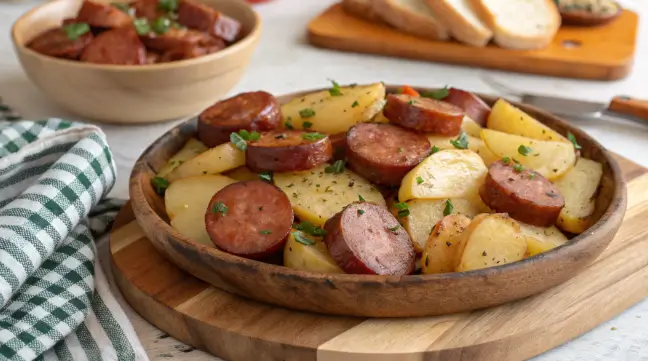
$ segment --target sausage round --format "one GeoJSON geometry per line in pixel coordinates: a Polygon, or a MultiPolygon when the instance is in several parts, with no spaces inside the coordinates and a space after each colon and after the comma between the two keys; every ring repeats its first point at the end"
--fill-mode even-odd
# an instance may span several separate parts
{"type": "Polygon", "coordinates": [[[423,132],[446,136],[457,136],[460,132],[464,114],[461,108],[446,102],[428,98],[416,97],[404,94],[389,94],[383,112],[386,118],[392,122],[403,127],[423,132]]]}
{"type": "Polygon", "coordinates": [[[132,22],[132,18],[127,14],[115,7],[106,3],[101,3],[85,0],[79,10],[76,18],[76,22],[84,22],[92,27],[107,28],[117,28],[130,25],[132,22]]]}
{"type": "Polygon", "coordinates": [[[333,160],[341,160],[345,158],[346,154],[346,144],[347,134],[346,132],[340,133],[329,135],[333,149],[333,160]]]}
{"type": "Polygon", "coordinates": [[[223,14],[208,6],[192,0],[182,0],[178,6],[178,22],[186,27],[204,31],[223,39],[230,43],[238,39],[242,26],[238,21],[223,14]]]}
{"type": "Polygon", "coordinates": [[[246,151],[246,165],[254,172],[261,172],[265,171],[282,172],[305,170],[310,169],[327,162],[332,158],[333,151],[331,142],[327,135],[320,135],[324,137],[317,139],[313,139],[307,138],[309,134],[321,134],[317,133],[311,133],[300,130],[275,130],[262,133],[259,140],[249,142],[246,151]]]}
{"type": "Polygon", "coordinates": [[[406,275],[413,272],[415,264],[415,252],[407,232],[400,225],[396,218],[384,207],[369,202],[358,202],[350,205],[327,221],[324,228],[326,232],[324,241],[332,257],[336,262],[346,273],[363,274],[394,275],[406,275]]]}
{"type": "Polygon", "coordinates": [[[153,21],[158,18],[164,16],[168,16],[167,12],[159,8],[159,4],[158,0],[137,0],[129,4],[133,10],[137,18],[145,18],[149,20],[149,21],[153,21]]]}
{"type": "Polygon", "coordinates": [[[500,161],[493,163],[490,167],[484,183],[480,189],[480,195],[485,204],[497,212],[509,214],[512,218],[525,223],[541,227],[548,227],[555,223],[564,205],[564,198],[556,186],[544,177],[531,169],[524,169],[518,172],[513,166],[513,162],[500,161]]]}
{"type": "Polygon", "coordinates": [[[45,55],[70,59],[78,59],[78,58],[86,47],[92,42],[93,36],[91,32],[84,34],[73,40],[69,39],[65,31],[61,28],[54,28],[42,33],[29,42],[26,46],[37,52],[45,55]]]}
{"type": "Polygon", "coordinates": [[[287,196],[276,186],[261,180],[254,180],[235,183],[227,186],[216,193],[212,198],[206,211],[205,218],[206,230],[215,245],[220,249],[229,253],[248,258],[257,259],[269,256],[281,250],[291,229],[294,218],[290,202],[287,196]]]}
{"type": "Polygon", "coordinates": [[[147,57],[146,50],[133,27],[129,26],[106,31],[100,34],[86,47],[81,55],[81,61],[102,64],[129,65],[138,65],[147,63],[147,57]]]}
{"type": "Polygon", "coordinates": [[[349,167],[357,173],[373,183],[390,186],[398,186],[404,176],[430,154],[431,146],[428,140],[425,136],[394,125],[381,123],[361,123],[350,128],[347,134],[346,156],[349,167]]]}
{"type": "Polygon", "coordinates": [[[158,51],[163,52],[189,45],[206,46],[219,46],[219,50],[225,47],[225,44],[223,40],[210,35],[204,32],[188,29],[183,29],[169,28],[167,32],[163,34],[157,34],[152,32],[140,38],[147,48],[158,51]]]}
{"type": "Polygon", "coordinates": [[[443,101],[457,106],[463,110],[467,116],[482,126],[486,126],[486,123],[491,111],[491,107],[486,104],[481,98],[470,92],[450,87],[448,96],[442,100],[443,101]]]}
{"type": "Polygon", "coordinates": [[[266,131],[278,128],[283,119],[279,103],[275,97],[265,91],[243,93],[216,103],[205,110],[199,116],[197,130],[199,139],[210,148],[229,142],[231,133],[243,129],[247,130],[266,131]]]}

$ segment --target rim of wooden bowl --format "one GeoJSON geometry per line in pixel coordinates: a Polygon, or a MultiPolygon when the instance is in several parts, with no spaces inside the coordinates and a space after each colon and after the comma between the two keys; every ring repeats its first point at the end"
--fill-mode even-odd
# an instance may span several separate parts
{"type": "MultiPolygon", "coordinates": [[[[143,188],[142,176],[155,170],[146,161],[147,157],[176,136],[189,136],[193,128],[195,134],[195,118],[181,124],[168,131],[149,146],[138,159],[131,174],[130,183],[130,197],[137,220],[141,224],[148,224],[154,228],[169,235],[170,242],[178,242],[195,247],[198,252],[206,252],[210,257],[214,257],[230,265],[249,270],[250,273],[261,272],[284,278],[324,283],[328,280],[337,285],[345,282],[362,283],[368,287],[372,285],[396,283],[400,286],[415,285],[419,286],[423,283],[451,281],[474,278],[487,280],[493,276],[504,273],[513,273],[535,263],[548,264],[561,259],[567,260],[570,254],[586,251],[590,243],[595,243],[597,232],[603,235],[611,231],[616,233],[624,215],[627,201],[625,181],[617,162],[603,146],[583,131],[558,117],[533,107],[515,102],[510,102],[516,106],[536,117],[542,122],[546,117],[574,134],[578,139],[585,140],[591,144],[591,148],[601,152],[611,171],[614,189],[610,198],[610,203],[602,214],[598,221],[585,232],[572,238],[565,244],[546,252],[513,263],[471,271],[440,274],[425,274],[400,276],[345,274],[327,274],[295,269],[236,256],[222,251],[216,248],[197,243],[185,237],[173,228],[157,214],[147,200],[143,188]]],[[[326,89],[321,88],[285,94],[277,97],[282,103],[290,98],[326,89]]],[[[482,99],[491,104],[499,97],[478,94],[482,99]]],[[[542,290],[525,295],[535,294],[563,282],[563,279],[542,290]]],[[[387,85],[388,91],[396,89],[400,85],[387,85]]],[[[605,249],[613,237],[609,238],[598,254],[605,249]]],[[[431,88],[417,87],[421,91],[436,90],[431,88]]],[[[303,310],[313,310],[307,307],[303,310]]]]}
{"type": "Polygon", "coordinates": [[[41,4],[34,7],[20,16],[13,24],[10,31],[12,43],[19,51],[23,51],[35,57],[48,61],[68,66],[86,69],[99,69],[109,71],[156,71],[189,67],[223,58],[240,51],[252,45],[259,38],[262,25],[262,20],[258,13],[246,1],[230,1],[238,5],[254,18],[254,25],[243,38],[231,45],[220,51],[195,58],[176,61],[165,63],[134,65],[97,64],[59,58],[45,55],[37,52],[18,42],[17,26],[28,17],[49,7],[57,6],[58,3],[73,2],[81,2],[78,0],[52,0],[41,4]]]}

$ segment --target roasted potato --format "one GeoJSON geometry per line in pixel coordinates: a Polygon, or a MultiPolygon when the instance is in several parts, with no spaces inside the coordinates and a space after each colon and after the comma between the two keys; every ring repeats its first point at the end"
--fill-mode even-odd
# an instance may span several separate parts
{"type": "Polygon", "coordinates": [[[378,112],[371,121],[373,122],[382,123],[389,123],[389,119],[387,119],[384,115],[383,111],[382,110],[378,112]]]}
{"type": "Polygon", "coordinates": [[[500,98],[493,106],[487,121],[487,128],[502,132],[539,140],[565,142],[569,143],[569,140],[523,111],[505,100],[500,98]]]}
{"type": "Polygon", "coordinates": [[[439,151],[431,155],[407,174],[402,181],[398,196],[399,200],[403,202],[414,199],[437,199],[458,198],[473,199],[478,193],[479,188],[483,183],[487,168],[480,156],[470,150],[449,149],[439,151]]]}
{"type": "Polygon", "coordinates": [[[379,191],[367,181],[358,175],[345,168],[342,173],[328,173],[324,170],[330,165],[324,164],[307,171],[280,173],[274,173],[274,183],[287,194],[292,204],[295,215],[303,221],[307,221],[318,226],[323,226],[326,221],[349,204],[360,200],[361,198],[379,205],[386,206],[385,200],[379,191]]]}
{"type": "Polygon", "coordinates": [[[206,230],[204,219],[204,211],[202,214],[198,214],[197,210],[192,211],[178,213],[175,218],[171,219],[170,224],[171,226],[184,236],[189,239],[202,244],[215,247],[211,239],[206,230]]]}
{"type": "Polygon", "coordinates": [[[207,150],[209,148],[201,142],[194,138],[190,138],[180,151],[179,151],[167,161],[167,163],[161,168],[157,174],[158,177],[164,178],[176,168],[183,163],[207,150]]]}
{"type": "Polygon", "coordinates": [[[545,228],[534,226],[519,222],[521,233],[526,236],[527,244],[527,252],[526,256],[529,257],[545,252],[568,242],[568,238],[557,228],[553,226],[545,228]]]}
{"type": "Polygon", "coordinates": [[[312,131],[317,131],[329,134],[333,134],[345,132],[354,124],[371,121],[377,113],[381,111],[384,105],[385,88],[382,82],[368,85],[357,85],[338,88],[335,94],[332,89],[308,94],[294,99],[282,106],[282,112],[285,121],[292,125],[296,129],[303,129],[304,122],[309,122],[311,126],[306,128],[312,131]]]}
{"type": "Polygon", "coordinates": [[[425,248],[422,257],[422,271],[424,274],[447,273],[453,272],[457,259],[457,252],[462,233],[471,222],[470,218],[460,214],[454,214],[443,217],[433,228],[427,240],[425,248]]]}
{"type": "Polygon", "coordinates": [[[576,154],[572,142],[543,141],[517,135],[509,134],[485,128],[482,132],[482,138],[487,146],[498,158],[507,157],[513,160],[517,161],[525,167],[533,169],[540,174],[550,180],[554,180],[566,173],[573,167],[576,161],[576,154]],[[529,154],[525,156],[520,153],[520,146],[529,147],[531,150],[529,154]]]}
{"type": "Polygon", "coordinates": [[[472,137],[480,138],[480,134],[482,129],[483,129],[479,124],[469,117],[465,115],[461,127],[464,132],[472,137]]]}
{"type": "Polygon", "coordinates": [[[486,268],[514,262],[524,259],[527,249],[527,243],[525,238],[521,233],[519,224],[505,214],[496,214],[480,215],[475,218],[462,234],[457,253],[457,262],[455,268],[455,272],[461,272],[486,268]]]}
{"type": "Polygon", "coordinates": [[[289,236],[286,244],[284,248],[284,266],[295,269],[305,270],[323,273],[344,273],[342,269],[338,266],[331,256],[326,246],[320,237],[314,237],[293,229],[289,236]],[[300,239],[312,242],[312,244],[305,244],[297,241],[294,234],[296,232],[300,232],[300,239]]]}
{"type": "Polygon", "coordinates": [[[230,143],[225,143],[213,148],[212,148],[189,160],[183,163],[173,170],[167,177],[168,182],[173,182],[183,178],[194,176],[209,174],[217,174],[237,168],[246,164],[245,153],[230,143]]]}
{"type": "Polygon", "coordinates": [[[256,180],[260,179],[258,174],[253,172],[246,166],[242,166],[222,174],[238,181],[256,180]]]}
{"type": "MultiPolygon", "coordinates": [[[[480,156],[486,165],[488,165],[500,159],[485,145],[482,139],[471,136],[467,132],[465,136],[468,144],[468,149],[473,151],[480,156]]],[[[432,147],[436,147],[442,150],[447,149],[456,149],[452,142],[456,141],[459,137],[447,137],[435,135],[427,135],[428,139],[432,147]]]]}
{"type": "Polygon", "coordinates": [[[228,185],[236,182],[235,180],[225,176],[219,175],[203,175],[183,178],[169,185],[166,190],[164,199],[166,211],[170,219],[183,212],[193,212],[201,218],[203,218],[210,200],[216,192],[228,185]],[[198,211],[194,212],[195,208],[198,211]]]}
{"type": "Polygon", "coordinates": [[[565,200],[565,205],[560,214],[557,223],[558,227],[568,232],[579,234],[582,233],[591,226],[594,221],[591,216],[595,208],[595,197],[603,172],[603,168],[601,164],[595,161],[583,158],[579,158],[575,166],[562,177],[553,182],[559,189],[565,200]]]}

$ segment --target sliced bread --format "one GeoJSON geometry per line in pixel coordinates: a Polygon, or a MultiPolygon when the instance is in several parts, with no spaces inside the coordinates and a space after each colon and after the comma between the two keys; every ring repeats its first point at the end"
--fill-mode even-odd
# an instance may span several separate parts
{"type": "Polygon", "coordinates": [[[374,22],[383,22],[382,20],[374,10],[372,4],[373,0],[342,0],[342,6],[345,11],[346,12],[354,16],[368,20],[374,22]]]}
{"type": "Polygon", "coordinates": [[[483,20],[481,20],[472,6],[469,0],[426,0],[427,4],[442,24],[447,28],[455,39],[466,44],[478,47],[486,46],[493,36],[493,33],[483,20]]]}
{"type": "Polygon", "coordinates": [[[385,22],[402,31],[410,34],[436,40],[447,40],[449,37],[449,33],[446,27],[440,22],[426,5],[424,0],[373,0],[372,4],[374,10],[385,22]]]}
{"type": "Polygon", "coordinates": [[[495,43],[504,48],[525,50],[544,48],[550,44],[557,32],[561,24],[561,17],[554,0],[471,0],[473,6],[479,15],[493,31],[495,43]]]}

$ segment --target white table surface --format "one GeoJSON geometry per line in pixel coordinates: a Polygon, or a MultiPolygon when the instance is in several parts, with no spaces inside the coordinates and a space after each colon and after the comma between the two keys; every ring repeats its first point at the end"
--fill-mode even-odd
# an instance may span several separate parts
{"type": "MultiPolygon", "coordinates": [[[[306,43],[305,30],[307,22],[336,0],[276,0],[270,3],[256,6],[264,22],[263,34],[258,48],[244,77],[231,93],[262,89],[278,94],[295,90],[326,86],[330,78],[342,83],[363,83],[381,80],[388,83],[434,86],[450,85],[486,93],[496,92],[480,79],[481,74],[490,74],[522,91],[542,93],[604,101],[615,95],[628,94],[648,100],[648,0],[630,0],[622,1],[627,7],[641,13],[642,19],[634,70],[626,79],[614,82],[585,81],[535,76],[478,69],[456,66],[337,52],[311,47],[306,43]]],[[[648,361],[648,300],[644,300],[619,316],[588,333],[535,359],[539,361],[648,361]]],[[[26,119],[57,117],[81,120],[59,108],[40,93],[22,71],[13,52],[9,32],[12,23],[23,13],[41,2],[33,0],[10,2],[0,0],[0,96],[26,119]]],[[[118,181],[111,195],[126,198],[129,172],[135,161],[145,147],[177,122],[145,126],[124,126],[102,125],[110,143],[118,166],[118,181]]],[[[638,163],[648,167],[648,128],[624,123],[613,124],[601,121],[577,121],[579,125],[609,149],[638,163]]],[[[208,360],[203,354],[199,360],[208,360]]],[[[152,360],[158,358],[153,351],[152,360]]]]}

